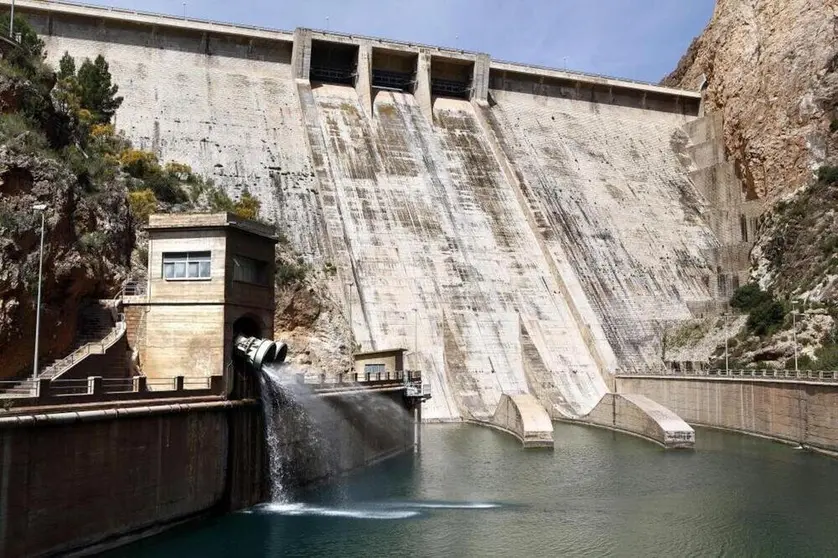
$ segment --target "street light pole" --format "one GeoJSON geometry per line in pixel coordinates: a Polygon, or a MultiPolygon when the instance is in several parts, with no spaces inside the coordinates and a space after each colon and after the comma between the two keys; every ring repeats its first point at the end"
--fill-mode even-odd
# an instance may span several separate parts
{"type": "Polygon", "coordinates": [[[417,309],[415,308],[413,309],[414,319],[414,353],[416,353],[418,349],[418,341],[417,343],[418,335],[418,316],[417,309]]]}
{"type": "Polygon", "coordinates": [[[725,371],[726,375],[729,375],[729,340],[728,317],[728,312],[723,314],[725,333],[725,371]]]}
{"type": "Polygon", "coordinates": [[[348,309],[348,313],[350,333],[352,333],[353,328],[352,317],[352,292],[353,282],[348,282],[347,284],[348,290],[347,288],[348,309]]]}
{"type": "Polygon", "coordinates": [[[42,284],[43,257],[45,224],[45,216],[46,204],[37,204],[32,207],[36,211],[40,211],[41,215],[41,230],[39,258],[38,288],[37,292],[36,315],[35,340],[34,347],[33,374],[33,381],[37,380],[38,375],[39,343],[40,315],[42,284]]]}
{"type": "Polygon", "coordinates": [[[14,40],[14,14],[15,0],[11,0],[10,19],[9,31],[9,35],[12,40],[14,40]]]}
{"type": "Polygon", "coordinates": [[[797,302],[793,300],[792,304],[793,310],[792,309],[793,323],[793,333],[794,355],[794,367],[796,375],[798,371],[798,348],[796,334],[796,322],[797,306],[797,302]]]}

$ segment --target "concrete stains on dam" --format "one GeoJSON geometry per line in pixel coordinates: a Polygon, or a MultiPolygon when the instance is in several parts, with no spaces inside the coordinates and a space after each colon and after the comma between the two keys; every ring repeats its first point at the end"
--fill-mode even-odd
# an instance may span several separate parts
{"type": "Polygon", "coordinates": [[[431,377],[435,392],[424,414],[429,419],[488,418],[503,392],[526,392],[527,388],[519,338],[521,320],[539,332],[534,343],[549,357],[552,376],[566,376],[568,381],[554,380],[555,390],[568,389],[568,396],[554,398],[566,406],[556,412],[578,416],[594,405],[605,390],[597,370],[556,287],[545,288],[552,280],[539,271],[547,266],[476,121],[472,106],[466,101],[437,99],[433,127],[422,114],[412,95],[379,91],[374,99],[374,119],[366,121],[354,88],[322,85],[312,90],[328,161],[329,183],[334,185],[334,196],[324,200],[326,219],[341,218],[356,275],[368,311],[370,335],[383,344],[406,344],[416,333],[419,365],[431,377]]]}
{"type": "Polygon", "coordinates": [[[105,53],[125,101],[116,123],[138,147],[157,150],[164,161],[179,160],[234,193],[246,185],[261,201],[264,214],[278,223],[296,249],[312,264],[333,263],[337,271],[331,285],[334,297],[350,309],[353,333],[362,348],[407,347],[409,363],[429,378],[434,393],[423,414],[429,420],[490,417],[503,393],[534,392],[554,417],[581,417],[590,412],[606,392],[606,382],[614,370],[659,366],[661,323],[691,317],[689,304],[711,301],[707,253],[719,244],[701,217],[704,207],[670,141],[687,120],[680,112],[639,109],[602,99],[575,88],[502,80],[490,93],[490,107],[452,98],[420,99],[409,93],[374,89],[364,98],[355,88],[293,79],[291,48],[221,41],[212,37],[177,48],[150,48],[140,40],[106,43],[68,34],[45,37],[52,58],[70,50],[76,58],[105,53]]]}

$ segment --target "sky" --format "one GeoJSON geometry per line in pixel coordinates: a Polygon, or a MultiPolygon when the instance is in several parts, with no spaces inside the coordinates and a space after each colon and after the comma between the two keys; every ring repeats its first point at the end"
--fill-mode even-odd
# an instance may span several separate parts
{"type": "Polygon", "coordinates": [[[87,3],[168,14],[190,17],[288,30],[301,26],[488,53],[494,59],[561,68],[645,81],[657,82],[674,69],[693,38],[701,33],[712,15],[714,0],[424,0],[420,2],[405,0],[197,0],[170,0],[87,0],[87,3]]]}

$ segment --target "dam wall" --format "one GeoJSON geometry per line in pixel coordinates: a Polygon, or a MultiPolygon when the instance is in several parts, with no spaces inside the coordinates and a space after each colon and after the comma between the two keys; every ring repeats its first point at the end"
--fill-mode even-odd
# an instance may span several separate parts
{"type": "Polygon", "coordinates": [[[691,425],[712,427],[766,437],[834,453],[838,451],[838,384],[784,380],[694,377],[661,377],[651,376],[629,377],[617,378],[617,385],[620,392],[641,394],[669,408],[691,425]]]}
{"type": "Polygon", "coordinates": [[[548,266],[515,198],[477,124],[473,107],[467,100],[435,99],[432,126],[411,94],[376,90],[371,120],[366,117],[355,88],[320,84],[311,87],[311,105],[303,108],[320,122],[328,186],[322,207],[327,221],[342,230],[348,258],[337,259],[352,264],[340,274],[350,276],[353,309],[353,329],[362,346],[393,347],[410,339],[415,327],[419,366],[430,379],[434,397],[425,405],[427,419],[489,418],[503,394],[527,389],[518,330],[524,323],[541,359],[547,362],[555,402],[567,416],[585,414],[606,390],[602,379],[554,279],[540,271],[548,266]]]}
{"type": "Polygon", "coordinates": [[[275,221],[297,251],[316,269],[331,263],[338,273],[327,278],[333,298],[342,302],[360,350],[407,346],[409,367],[423,370],[434,395],[423,410],[426,420],[484,420],[490,418],[503,394],[532,393],[554,418],[582,418],[613,388],[613,373],[661,367],[663,324],[693,317],[693,310],[715,304],[719,242],[708,220],[712,208],[691,181],[684,159],[684,127],[698,116],[700,95],[653,85],[492,60],[487,54],[306,29],[287,32],[34,0],[18,0],[17,7],[44,37],[51,62],[67,51],[78,57],[105,55],[125,100],[115,123],[137,146],[155,151],[161,159],[185,162],[235,195],[246,186],[262,200],[262,216],[275,221]]]}
{"type": "MultiPolygon", "coordinates": [[[[188,519],[250,507],[269,498],[270,488],[266,472],[273,468],[266,453],[262,406],[255,400],[230,401],[206,397],[112,404],[97,411],[94,405],[66,405],[0,412],[0,556],[9,557],[56,555],[89,548],[114,546],[157,531],[188,519]]],[[[375,396],[369,393],[339,394],[323,399],[322,409],[334,409],[317,416],[319,437],[313,435],[309,421],[291,405],[283,406],[278,424],[285,465],[279,473],[285,490],[349,471],[413,447],[412,421],[399,391],[375,396]]]]}
{"type": "Polygon", "coordinates": [[[585,92],[561,82],[540,80],[509,72],[490,81],[491,110],[486,111],[487,120],[535,217],[538,232],[558,266],[569,266],[581,285],[581,291],[610,344],[622,370],[641,370],[660,366],[662,329],[664,323],[691,318],[691,305],[712,301],[711,283],[715,281],[715,263],[707,255],[719,243],[703,218],[709,207],[687,177],[672,144],[692,115],[675,106],[645,107],[625,99],[585,92]]]}

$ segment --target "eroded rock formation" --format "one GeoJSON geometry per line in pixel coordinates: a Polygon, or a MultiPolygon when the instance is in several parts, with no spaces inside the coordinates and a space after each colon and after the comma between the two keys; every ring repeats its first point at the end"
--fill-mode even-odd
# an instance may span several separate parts
{"type": "Polygon", "coordinates": [[[750,199],[765,198],[773,200],[812,181],[812,170],[836,157],[838,141],[838,4],[833,0],[718,0],[712,20],[701,36],[694,41],[674,72],[662,81],[667,85],[696,90],[706,78],[706,111],[723,111],[725,145],[730,156],[735,162],[750,199]]]}

